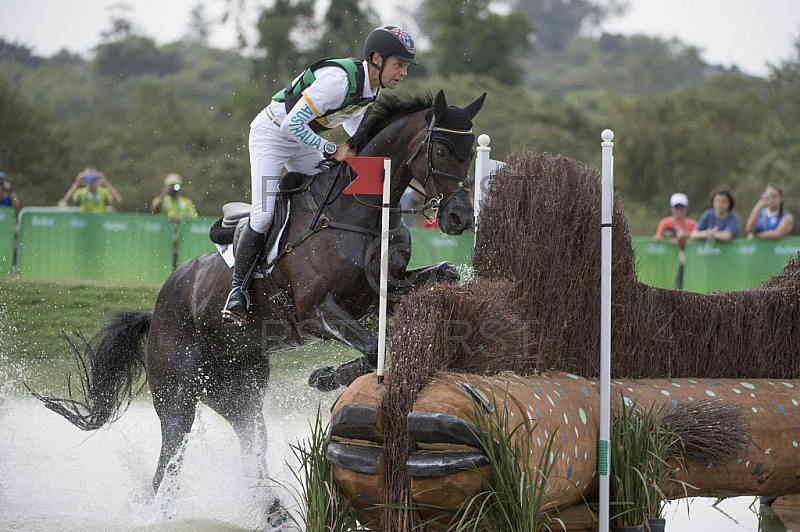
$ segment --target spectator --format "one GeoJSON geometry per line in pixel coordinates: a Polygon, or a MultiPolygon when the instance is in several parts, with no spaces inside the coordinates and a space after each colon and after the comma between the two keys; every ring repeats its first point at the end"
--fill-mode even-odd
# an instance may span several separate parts
{"type": "Polygon", "coordinates": [[[768,184],[760,199],[754,206],[746,223],[747,239],[757,238],[761,239],[776,240],[788,235],[792,231],[794,222],[793,215],[784,210],[783,190],[775,184],[768,184]]]}
{"type": "Polygon", "coordinates": [[[688,199],[686,195],[682,193],[673,193],[670,199],[670,204],[672,215],[664,218],[659,223],[653,240],[659,240],[663,238],[669,238],[672,243],[679,245],[681,249],[684,249],[691,233],[697,224],[697,221],[686,216],[688,209],[688,199]]]}
{"type": "MultiPolygon", "coordinates": [[[[677,234],[674,228],[675,227],[667,227],[663,229],[662,234],[662,238],[664,238],[672,240],[676,238],[677,234]]],[[[654,240],[660,240],[655,238],[654,238],[654,240]]]]}
{"type": "Polygon", "coordinates": [[[11,184],[7,176],[4,172],[0,171],[0,206],[6,206],[13,207],[15,210],[19,208],[19,200],[15,192],[13,192],[11,184]]]}
{"type": "Polygon", "coordinates": [[[182,178],[179,174],[171,173],[166,176],[164,183],[164,188],[161,194],[152,200],[151,211],[154,213],[162,213],[167,215],[173,223],[177,224],[185,217],[197,217],[197,213],[193,202],[188,198],[181,196],[182,186],[182,178]]]}
{"type": "Polygon", "coordinates": [[[88,166],[76,176],[75,181],[62,200],[65,204],[71,203],[79,205],[81,213],[105,213],[111,204],[121,204],[122,198],[115,188],[111,185],[104,173],[99,171],[94,167],[88,166]]]}
{"type": "Polygon", "coordinates": [[[735,205],[735,201],[731,191],[723,186],[712,191],[710,198],[712,207],[704,212],[690,236],[691,240],[704,238],[710,241],[718,240],[724,242],[729,242],[733,239],[738,237],[740,222],[737,214],[732,212],[735,205]]]}

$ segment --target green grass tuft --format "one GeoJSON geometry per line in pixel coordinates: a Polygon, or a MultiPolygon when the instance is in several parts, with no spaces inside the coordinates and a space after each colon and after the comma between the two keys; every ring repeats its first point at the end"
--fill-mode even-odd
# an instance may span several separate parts
{"type": "Polygon", "coordinates": [[[299,464],[298,468],[290,468],[300,488],[283,486],[292,493],[297,507],[289,510],[290,519],[299,527],[307,532],[346,532],[357,529],[357,521],[351,509],[350,502],[341,491],[335,481],[333,465],[326,459],[327,445],[327,426],[323,427],[321,410],[318,409],[315,421],[311,426],[311,432],[307,438],[290,447],[299,464]]]}
{"type": "Polygon", "coordinates": [[[490,463],[491,475],[486,475],[478,468],[482,483],[482,491],[469,495],[460,509],[456,520],[449,530],[453,532],[491,531],[496,532],[539,532],[552,530],[554,526],[563,529],[564,525],[548,493],[548,483],[551,479],[559,451],[553,449],[557,429],[552,432],[541,449],[533,449],[534,433],[538,428],[538,422],[532,425],[522,422],[512,427],[504,402],[498,402],[492,396],[493,410],[487,410],[484,406],[474,403],[474,413],[470,419],[478,429],[477,436],[490,463]]]}

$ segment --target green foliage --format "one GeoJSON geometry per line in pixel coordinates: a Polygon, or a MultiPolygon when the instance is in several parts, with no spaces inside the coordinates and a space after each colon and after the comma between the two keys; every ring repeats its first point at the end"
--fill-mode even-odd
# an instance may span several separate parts
{"type": "MultiPolygon", "coordinates": [[[[687,87],[665,96],[647,95],[637,99],[616,99],[609,107],[607,126],[614,130],[617,139],[615,186],[619,187],[627,201],[641,202],[651,207],[667,206],[670,193],[680,190],[688,194],[692,211],[701,211],[711,205],[706,202],[707,194],[718,185],[727,185],[736,191],[753,179],[752,166],[764,150],[762,139],[770,120],[770,113],[763,96],[764,82],[729,75],[719,77],[701,87],[687,87]]],[[[764,186],[756,180],[756,189],[764,186]]]]}
{"type": "Polygon", "coordinates": [[[528,73],[528,86],[534,89],[554,93],[611,90],[617,93],[636,95],[655,92],[664,93],[686,84],[699,84],[705,80],[705,74],[709,67],[699,58],[699,50],[692,46],[688,46],[675,39],[667,40],[639,35],[628,37],[617,35],[603,34],[599,39],[577,38],[570,41],[560,53],[547,52],[530,59],[528,73]]]}
{"type": "Polygon", "coordinates": [[[663,423],[664,405],[658,406],[654,404],[647,408],[621,395],[619,408],[614,412],[611,419],[609,448],[610,462],[609,484],[610,488],[610,499],[616,510],[611,517],[612,524],[623,526],[634,526],[642,524],[650,517],[660,517],[665,498],[664,492],[666,485],[674,480],[676,468],[682,465],[681,457],[674,452],[679,446],[679,440],[669,426],[663,423]]]}
{"type": "Polygon", "coordinates": [[[306,65],[311,56],[307,53],[315,47],[315,43],[302,39],[299,43],[295,43],[296,36],[308,36],[312,26],[313,0],[276,0],[271,8],[263,8],[257,24],[259,36],[257,48],[265,54],[262,59],[254,61],[253,78],[259,80],[263,79],[273,84],[274,90],[270,91],[269,96],[286,86],[306,65]]]}
{"type": "Polygon", "coordinates": [[[248,199],[249,167],[246,144],[247,126],[258,108],[263,108],[265,96],[261,95],[253,106],[240,113],[235,105],[221,105],[234,96],[246,77],[250,62],[236,53],[175,43],[163,48],[165,54],[180,58],[182,68],[168,77],[147,73],[121,79],[102,76],[84,64],[65,64],[59,60],[34,69],[15,62],[2,63],[2,70],[9,83],[0,78],[0,92],[14,112],[2,113],[0,120],[14,120],[23,130],[9,124],[0,134],[10,136],[0,149],[0,167],[9,174],[23,205],[54,205],[63,195],[80,169],[90,163],[104,171],[123,197],[122,211],[149,212],[150,201],[161,191],[165,174],[176,171],[184,177],[186,195],[194,200],[201,214],[216,214],[223,203],[248,199]]]}
{"type": "Polygon", "coordinates": [[[519,84],[523,78],[521,64],[522,55],[529,45],[528,37],[532,31],[524,14],[518,10],[505,15],[500,15],[490,10],[490,0],[476,0],[468,2],[461,0],[427,0],[423,5],[423,12],[427,17],[427,24],[432,35],[432,51],[422,55],[420,62],[424,64],[430,61],[436,74],[444,76],[472,73],[491,76],[504,83],[519,84]]]}
{"type": "Polygon", "coordinates": [[[1,38],[0,39],[0,62],[15,62],[33,67],[39,66],[43,62],[42,58],[34,56],[31,48],[20,44],[9,42],[1,38]]]}
{"type": "Polygon", "coordinates": [[[524,11],[535,31],[537,48],[552,51],[561,51],[571,39],[577,37],[581,29],[594,27],[611,15],[618,15],[624,12],[627,6],[624,1],[612,0],[593,2],[589,0],[512,0],[511,5],[524,11]]]}
{"type": "Polygon", "coordinates": [[[205,7],[203,3],[199,3],[191,10],[189,28],[184,39],[187,43],[198,44],[198,45],[207,46],[210,34],[210,30],[211,22],[206,18],[205,11],[205,7]]]}
{"type": "Polygon", "coordinates": [[[50,124],[46,115],[25,99],[21,92],[0,76],[0,143],[0,169],[8,174],[17,194],[21,197],[29,197],[34,194],[41,195],[47,194],[53,183],[49,178],[50,168],[64,165],[70,161],[67,147],[60,140],[60,128],[50,124]]]}
{"type": "Polygon", "coordinates": [[[101,45],[97,50],[93,63],[93,67],[98,74],[106,76],[113,76],[124,78],[137,74],[152,73],[160,75],[165,75],[178,70],[180,66],[178,56],[173,53],[158,48],[152,39],[139,36],[128,36],[127,38],[101,45]]]}
{"type": "Polygon", "coordinates": [[[331,0],[322,24],[323,32],[319,40],[315,55],[319,58],[327,58],[362,57],[364,44],[366,37],[375,27],[373,21],[379,19],[373,9],[363,0],[331,0]]]}
{"type": "Polygon", "coordinates": [[[222,101],[228,98],[241,87],[251,66],[251,61],[235,52],[226,51],[195,44],[178,42],[164,46],[163,50],[180,58],[181,69],[171,73],[168,78],[159,80],[174,88],[181,99],[195,105],[206,107],[216,106],[222,101]]]}
{"type": "MultiPolygon", "coordinates": [[[[668,210],[668,196],[679,189],[690,196],[690,216],[700,217],[709,191],[720,183],[731,186],[744,213],[769,181],[778,183],[786,193],[786,210],[800,213],[800,54],[776,67],[766,81],[712,68],[702,62],[695,47],[645,36],[584,38],[570,37],[561,48],[539,46],[536,56],[523,56],[527,41],[520,11],[501,15],[487,0],[423,2],[419,26],[433,37],[433,48],[400,87],[400,93],[447,91],[450,101],[463,106],[486,90],[488,101],[475,121],[475,132],[492,136],[492,157],[499,159],[523,150],[555,152],[599,167],[599,133],[607,127],[616,131],[616,183],[634,234],[649,235],[668,210]],[[438,73],[426,80],[426,67],[438,73]]],[[[319,55],[359,55],[372,13],[361,0],[335,0],[322,27],[312,24],[313,0],[278,0],[262,13],[259,23],[259,49],[264,55],[252,60],[239,54],[180,42],[161,47],[122,24],[89,63],[64,50],[50,59],[35,57],[27,47],[0,41],[0,168],[9,174],[23,205],[54,205],[84,165],[100,166],[123,195],[122,211],[146,211],[169,171],[184,175],[187,196],[195,201],[201,214],[217,214],[220,203],[249,199],[248,124],[273,95],[319,55]]],[[[576,9],[571,14],[586,27],[622,5],[615,1],[550,2],[508,3],[545,12],[535,24],[541,32],[542,19],[558,25],[568,3],[576,9]]],[[[337,129],[330,136],[341,143],[345,134],[337,129]]]]}
{"type": "Polygon", "coordinates": [[[538,447],[534,445],[538,422],[531,425],[524,421],[513,426],[504,402],[492,397],[493,408],[489,410],[476,402],[469,420],[478,428],[476,435],[491,467],[491,475],[476,469],[481,479],[482,491],[468,496],[458,511],[458,515],[449,530],[453,532],[482,531],[505,532],[540,532],[551,529],[551,523],[561,523],[560,519],[552,517],[548,512],[556,511],[548,494],[548,483],[552,477],[558,450],[553,449],[557,428],[546,439],[544,445],[538,447]]]}

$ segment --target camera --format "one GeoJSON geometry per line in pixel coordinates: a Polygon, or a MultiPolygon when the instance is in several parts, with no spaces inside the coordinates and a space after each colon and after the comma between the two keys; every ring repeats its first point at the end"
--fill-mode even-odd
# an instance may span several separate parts
{"type": "Polygon", "coordinates": [[[179,184],[174,184],[169,188],[168,193],[170,195],[177,195],[181,187],[179,184]]]}

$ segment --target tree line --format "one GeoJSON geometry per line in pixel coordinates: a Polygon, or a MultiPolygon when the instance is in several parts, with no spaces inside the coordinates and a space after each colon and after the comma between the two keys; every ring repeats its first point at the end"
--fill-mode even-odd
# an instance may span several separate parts
{"type": "MultiPolygon", "coordinates": [[[[449,101],[462,105],[486,90],[487,103],[475,121],[475,131],[492,136],[492,157],[503,160],[510,152],[529,150],[559,153],[600,167],[599,133],[607,127],[615,130],[616,185],[634,234],[651,235],[659,218],[668,212],[668,195],[678,190],[690,195],[690,215],[698,217],[707,205],[707,194],[718,184],[733,188],[742,217],[768,182],[778,182],[786,191],[787,209],[800,216],[800,43],[793,59],[774,66],[766,80],[704,63],[697,49],[688,44],[643,36],[598,35],[592,38],[579,30],[625,8],[620,2],[512,0],[501,13],[487,0],[424,0],[419,7],[419,31],[430,37],[431,48],[420,52],[421,66],[412,70],[397,92],[408,94],[446,90],[449,101]]],[[[379,19],[363,0],[332,0],[321,24],[309,18],[314,0],[276,0],[259,16],[255,58],[207,46],[208,23],[197,8],[186,40],[161,46],[118,17],[88,61],[65,50],[51,57],[37,57],[25,46],[0,40],[0,170],[6,171],[24,205],[54,205],[84,166],[93,165],[105,172],[123,196],[123,211],[145,212],[170,171],[183,175],[185,193],[195,201],[201,214],[216,215],[224,202],[249,200],[248,126],[254,115],[302,68],[319,57],[360,56],[363,39],[379,19]]]]}

